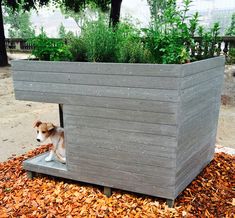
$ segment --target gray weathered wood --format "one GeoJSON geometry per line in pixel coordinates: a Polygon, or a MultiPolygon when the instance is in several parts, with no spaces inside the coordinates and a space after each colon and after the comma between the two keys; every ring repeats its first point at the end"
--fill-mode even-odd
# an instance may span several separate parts
{"type": "Polygon", "coordinates": [[[57,84],[58,83],[66,84],[91,85],[100,86],[123,87],[141,88],[164,89],[170,89],[177,90],[179,85],[180,80],[179,78],[171,77],[162,77],[150,76],[148,77],[144,76],[122,75],[99,75],[83,74],[67,73],[69,72],[63,73],[58,73],[38,72],[36,71],[32,73],[32,71],[14,71],[14,79],[18,81],[23,81],[49,83],[53,83],[57,84]],[[55,77],[57,79],[55,82],[55,77]]]}
{"type": "Polygon", "coordinates": [[[105,138],[101,136],[95,137],[89,137],[79,134],[79,130],[76,135],[75,133],[74,135],[74,131],[66,135],[70,137],[67,137],[66,142],[70,144],[72,146],[68,148],[72,148],[76,149],[76,146],[80,146],[81,145],[86,147],[90,147],[93,149],[100,148],[117,150],[126,152],[133,151],[131,152],[142,153],[148,155],[158,154],[157,155],[157,156],[162,157],[175,158],[175,150],[171,147],[165,146],[161,146],[160,147],[159,142],[154,144],[144,144],[136,142],[126,141],[122,139],[118,141],[114,138],[105,138]]]}
{"type": "Polygon", "coordinates": [[[179,194],[201,171],[210,162],[213,157],[220,102],[220,96],[223,77],[224,57],[218,57],[182,65],[128,64],[96,63],[77,63],[30,61],[13,61],[13,76],[16,99],[63,104],[63,113],[64,117],[67,164],[65,165],[54,161],[45,163],[45,154],[24,162],[24,168],[28,171],[58,176],[99,185],[110,188],[116,188],[165,198],[174,200],[179,194]]]}
{"type": "Polygon", "coordinates": [[[177,103],[175,102],[153,101],[151,100],[131,99],[128,99],[126,95],[124,98],[103,97],[97,96],[86,96],[70,94],[58,93],[50,93],[45,90],[41,90],[36,92],[34,91],[23,91],[15,90],[15,95],[16,99],[20,100],[35,101],[40,102],[55,103],[59,103],[63,104],[84,106],[93,107],[99,107],[115,109],[129,110],[138,111],[138,110],[148,112],[164,113],[175,114],[177,111],[177,103]]]}
{"type": "Polygon", "coordinates": [[[125,143],[131,142],[140,144],[145,145],[154,145],[163,147],[167,147],[173,150],[173,149],[177,147],[177,141],[176,137],[172,137],[163,135],[149,134],[137,132],[128,132],[120,130],[114,130],[98,128],[88,128],[90,127],[82,128],[77,128],[77,126],[71,125],[67,126],[65,126],[65,132],[70,132],[73,136],[74,141],[79,135],[87,137],[92,137],[94,138],[102,136],[102,138],[109,140],[114,139],[112,140],[127,142],[125,143]]]}
{"type": "Polygon", "coordinates": [[[106,118],[88,117],[82,116],[76,115],[78,116],[65,115],[65,122],[67,122],[72,126],[76,126],[79,128],[83,127],[84,128],[98,128],[112,130],[119,130],[127,132],[134,132],[159,135],[170,136],[175,137],[177,134],[177,130],[176,126],[172,125],[158,124],[147,123],[141,122],[134,122],[122,120],[118,120],[106,118]]]}
{"type": "Polygon", "coordinates": [[[41,92],[45,91],[48,93],[62,93],[66,94],[90,96],[95,96],[121,98],[126,98],[127,96],[131,99],[152,100],[164,101],[175,102],[179,102],[179,97],[178,93],[174,90],[155,89],[135,88],[120,87],[104,86],[80,85],[71,84],[53,83],[30,82],[26,81],[14,81],[14,87],[16,91],[27,91],[31,92],[32,91],[41,92]]]}
{"type": "Polygon", "coordinates": [[[15,60],[17,61],[12,61],[12,67],[13,71],[33,71],[48,72],[52,73],[53,72],[57,73],[59,72],[84,74],[88,74],[121,75],[128,75],[145,76],[168,77],[181,77],[181,65],[171,64],[172,65],[152,64],[142,64],[108,63],[95,63],[62,62],[38,61],[27,61],[19,60],[21,61],[15,60]]]}
{"type": "Polygon", "coordinates": [[[65,111],[66,115],[79,116],[93,117],[109,119],[122,120],[140,122],[144,123],[161,124],[176,125],[177,120],[176,119],[176,114],[171,113],[158,113],[148,112],[137,110],[130,110],[110,109],[102,107],[89,107],[81,106],[68,105],[64,106],[66,107],[65,111]]]}

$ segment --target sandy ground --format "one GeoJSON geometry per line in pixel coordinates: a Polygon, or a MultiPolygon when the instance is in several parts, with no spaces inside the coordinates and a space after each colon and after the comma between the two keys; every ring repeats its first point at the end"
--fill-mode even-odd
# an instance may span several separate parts
{"type": "Polygon", "coordinates": [[[40,103],[21,101],[15,100],[13,90],[12,79],[10,75],[10,68],[0,68],[0,163],[13,155],[18,155],[24,153],[29,150],[36,147],[38,144],[35,137],[36,136],[35,131],[33,128],[33,124],[35,120],[40,119],[44,121],[50,121],[56,124],[59,124],[58,105],[54,104],[50,104],[40,103]]]}
{"type": "MultiPolygon", "coordinates": [[[[12,80],[9,67],[4,68],[0,68],[0,162],[4,161],[13,155],[18,155],[24,153],[29,150],[35,148],[38,144],[35,138],[36,134],[32,126],[35,120],[39,119],[45,121],[49,121],[58,124],[59,122],[58,109],[58,105],[52,104],[37,103],[33,102],[19,101],[15,100],[13,90],[12,80]]],[[[222,106],[220,112],[218,131],[217,138],[217,144],[228,147],[235,148],[235,107],[222,106]]]]}

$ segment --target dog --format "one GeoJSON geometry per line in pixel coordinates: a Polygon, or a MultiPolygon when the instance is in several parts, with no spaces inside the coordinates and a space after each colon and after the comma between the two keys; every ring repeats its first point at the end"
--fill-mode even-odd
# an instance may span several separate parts
{"type": "Polygon", "coordinates": [[[51,141],[53,145],[53,148],[51,149],[49,154],[45,159],[46,162],[52,161],[56,158],[59,162],[64,163],[66,163],[65,149],[64,140],[64,129],[60,127],[58,127],[51,123],[42,122],[40,121],[36,121],[34,124],[34,128],[37,128],[37,135],[36,140],[39,142],[43,142],[47,139],[49,138],[51,141]]]}

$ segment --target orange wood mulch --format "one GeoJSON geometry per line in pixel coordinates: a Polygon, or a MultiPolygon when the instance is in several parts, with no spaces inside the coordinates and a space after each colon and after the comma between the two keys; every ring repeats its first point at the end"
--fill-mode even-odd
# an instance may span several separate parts
{"type": "Polygon", "coordinates": [[[225,218],[235,217],[235,157],[224,153],[216,154],[213,160],[203,171],[185,190],[176,200],[173,208],[169,208],[163,199],[137,195],[130,193],[119,191],[114,191],[111,197],[107,198],[99,187],[95,186],[86,185],[74,182],[47,177],[28,179],[26,173],[22,168],[22,162],[26,159],[47,151],[50,145],[45,145],[24,155],[10,159],[6,162],[0,163],[0,218],[11,217],[33,217],[64,217],[68,218],[75,217],[150,217],[213,217],[218,218],[227,217],[225,218]]]}

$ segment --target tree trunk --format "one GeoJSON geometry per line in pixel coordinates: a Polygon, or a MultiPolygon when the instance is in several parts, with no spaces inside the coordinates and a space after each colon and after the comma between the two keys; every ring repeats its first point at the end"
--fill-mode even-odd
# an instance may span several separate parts
{"type": "Polygon", "coordinates": [[[0,1],[0,67],[7,66],[8,64],[8,60],[6,51],[5,40],[4,27],[3,23],[3,19],[2,6],[1,7],[2,1],[0,1]]]}
{"type": "Polygon", "coordinates": [[[122,0],[112,0],[111,3],[110,19],[110,26],[111,26],[115,27],[118,22],[119,22],[120,14],[122,0]]]}

